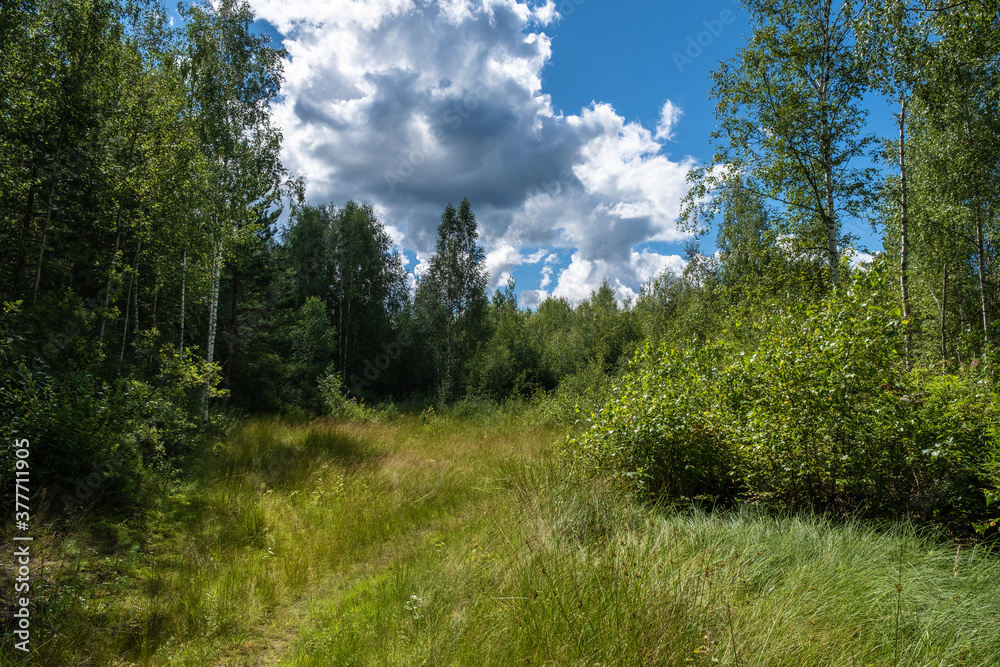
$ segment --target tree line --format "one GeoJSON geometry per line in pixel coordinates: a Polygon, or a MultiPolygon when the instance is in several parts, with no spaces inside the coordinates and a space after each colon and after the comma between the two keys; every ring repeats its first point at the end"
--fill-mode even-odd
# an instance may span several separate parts
{"type": "MultiPolygon", "coordinates": [[[[730,353],[754,354],[769,331],[835,327],[823,308],[877,319],[890,329],[836,335],[872,335],[885,348],[867,368],[885,370],[897,358],[911,378],[950,377],[972,367],[991,373],[997,305],[997,74],[1000,15],[996,2],[840,1],[745,1],[754,28],[747,45],[712,74],[718,124],[713,161],[693,171],[680,220],[694,234],[683,273],[664,273],[644,285],[637,299],[620,301],[607,282],[577,305],[551,296],[531,311],[519,307],[513,282],[490,293],[476,217],[468,200],[444,206],[433,256],[415,285],[373,206],[353,201],[306,205],[304,187],[280,162],[281,136],[269,113],[280,92],[285,54],[252,29],[253,12],[236,0],[182,8],[183,25],[174,28],[158,3],[120,0],[29,0],[5,5],[0,16],[2,97],[0,135],[0,411],[7,434],[53,443],[36,463],[53,489],[71,488],[85,460],[109,469],[99,495],[106,500],[134,498],[144,484],[176,468],[233,414],[344,411],[391,401],[421,407],[467,400],[501,402],[514,398],[594,408],[596,424],[614,381],[635,382],[657,345],[700,353],[725,342],[730,353]],[[854,265],[848,223],[873,225],[882,232],[884,250],[869,269],[854,265]],[[879,138],[868,131],[866,104],[875,93],[897,105],[895,134],[879,138]],[[718,253],[701,253],[696,238],[715,227],[718,253]],[[870,312],[859,289],[895,307],[870,312]]],[[[820,473],[793,497],[822,495],[820,473]]],[[[785,345],[807,344],[789,333],[785,345]]],[[[987,457],[980,438],[974,457],[987,457]]]]}
{"type": "MultiPolygon", "coordinates": [[[[272,123],[271,106],[281,91],[285,53],[253,30],[254,15],[246,3],[236,0],[180,7],[183,22],[175,28],[160,3],[125,0],[30,0],[4,4],[0,18],[0,87],[0,303],[0,410],[6,435],[46,442],[35,464],[57,497],[96,464],[104,477],[99,494],[109,501],[132,498],[157,471],[170,470],[199,447],[227,415],[261,412],[322,412],[331,398],[372,404],[387,400],[454,401],[470,394],[495,399],[553,388],[560,378],[596,360],[611,366],[625,350],[619,343],[611,360],[589,321],[591,311],[624,316],[607,288],[579,308],[553,300],[530,325],[528,314],[518,309],[512,285],[490,299],[477,225],[470,201],[445,207],[430,268],[412,291],[398,253],[370,205],[354,202],[316,206],[304,205],[304,186],[280,162],[281,133],[272,123]],[[531,329],[568,332],[564,341],[540,346],[531,329]]],[[[4,476],[14,463],[5,459],[4,476]]]]}

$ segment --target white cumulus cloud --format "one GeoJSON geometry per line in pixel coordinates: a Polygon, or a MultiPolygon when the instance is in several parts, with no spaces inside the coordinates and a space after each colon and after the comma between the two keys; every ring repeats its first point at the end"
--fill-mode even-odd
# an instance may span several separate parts
{"type": "Polygon", "coordinates": [[[560,19],[556,2],[510,0],[250,0],[257,14],[281,31],[289,55],[282,101],[275,107],[275,119],[284,134],[283,158],[287,167],[305,177],[309,202],[341,204],[349,199],[371,202],[389,226],[394,243],[416,253],[415,276],[427,267],[444,204],[469,197],[477,216],[493,287],[516,266],[538,264],[555,249],[572,258],[568,266],[557,267],[558,257],[542,266],[536,298],[556,281],[551,293],[578,302],[607,278],[625,296],[657,267],[676,265],[680,257],[654,255],[636,248],[651,242],[675,242],[683,238],[675,223],[691,159],[672,160],[661,152],[680,116],[680,109],[668,100],[655,131],[625,120],[609,103],[596,103],[574,115],[556,114],[540,77],[552,54],[552,41],[544,29],[560,19]]]}

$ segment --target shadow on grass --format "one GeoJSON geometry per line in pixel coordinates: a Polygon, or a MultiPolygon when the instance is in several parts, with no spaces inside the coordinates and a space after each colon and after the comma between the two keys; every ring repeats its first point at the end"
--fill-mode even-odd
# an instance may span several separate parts
{"type": "Polygon", "coordinates": [[[301,487],[315,471],[333,465],[344,470],[374,467],[386,457],[386,452],[365,438],[364,431],[331,421],[317,420],[307,424],[291,424],[280,418],[250,422],[202,457],[191,470],[185,488],[165,499],[162,509],[168,519],[189,534],[200,534],[205,527],[216,532],[216,542],[219,547],[246,546],[261,547],[264,524],[263,495],[271,490],[287,490],[301,487]]]}
{"type": "Polygon", "coordinates": [[[200,481],[223,479],[241,479],[254,485],[275,488],[294,486],[307,478],[314,467],[329,463],[349,469],[355,469],[376,464],[387,454],[348,426],[327,420],[315,420],[307,425],[287,423],[279,418],[252,422],[218,445],[213,452],[201,461],[193,476],[200,481]]]}

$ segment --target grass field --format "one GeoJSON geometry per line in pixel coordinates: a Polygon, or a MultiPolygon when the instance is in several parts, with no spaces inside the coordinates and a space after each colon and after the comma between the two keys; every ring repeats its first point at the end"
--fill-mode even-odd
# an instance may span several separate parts
{"type": "MultiPolygon", "coordinates": [[[[743,665],[1000,665],[1000,559],[977,546],[959,546],[897,526],[878,530],[802,517],[774,518],[747,511],[723,513],[647,508],[623,498],[598,482],[573,479],[553,454],[560,430],[532,426],[520,416],[499,414],[476,418],[403,418],[384,424],[259,420],[241,426],[149,511],[146,519],[117,524],[83,522],[70,530],[38,537],[45,558],[33,576],[46,582],[45,597],[33,611],[34,664],[55,665],[743,665]]],[[[6,664],[31,664],[14,653],[7,633],[2,657],[6,664]]]]}

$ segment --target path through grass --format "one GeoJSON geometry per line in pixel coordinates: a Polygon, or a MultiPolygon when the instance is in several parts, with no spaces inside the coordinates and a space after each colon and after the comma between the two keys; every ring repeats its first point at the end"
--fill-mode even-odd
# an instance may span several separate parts
{"type": "Polygon", "coordinates": [[[150,512],[147,522],[48,537],[47,600],[35,619],[43,634],[37,665],[602,665],[1000,665],[1000,563],[982,550],[922,538],[903,528],[880,532],[805,518],[772,519],[748,513],[711,514],[643,509],[594,482],[569,481],[551,454],[557,431],[531,427],[515,416],[487,419],[402,420],[383,425],[265,420],[246,423],[150,512]]]}

